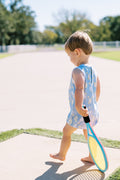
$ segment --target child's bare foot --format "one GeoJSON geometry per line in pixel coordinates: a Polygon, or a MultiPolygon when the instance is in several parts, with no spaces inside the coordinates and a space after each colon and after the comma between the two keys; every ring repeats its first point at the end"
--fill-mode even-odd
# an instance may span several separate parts
{"type": "Polygon", "coordinates": [[[87,156],[89,157],[81,158],[81,161],[86,162],[88,162],[94,164],[94,162],[91,156],[87,156]]]}
{"type": "Polygon", "coordinates": [[[53,155],[54,154],[50,154],[50,157],[54,159],[57,159],[63,161],[65,160],[65,157],[62,157],[58,154],[60,153],[53,155]]]}

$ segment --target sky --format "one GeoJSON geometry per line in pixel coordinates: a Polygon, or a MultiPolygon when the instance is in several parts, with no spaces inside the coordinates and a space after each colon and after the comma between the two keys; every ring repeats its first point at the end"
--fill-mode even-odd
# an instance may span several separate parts
{"type": "Polygon", "coordinates": [[[64,9],[72,11],[72,10],[76,10],[83,14],[84,13],[86,14],[90,21],[91,20],[94,24],[98,25],[100,20],[101,19],[106,16],[116,16],[120,15],[120,0],[23,0],[23,4],[25,5],[29,5],[33,11],[35,11],[36,16],[35,20],[38,26],[39,31],[43,31],[45,27],[45,25],[58,25],[56,21],[56,15],[58,15],[58,11],[59,11],[64,8],[64,9]]]}

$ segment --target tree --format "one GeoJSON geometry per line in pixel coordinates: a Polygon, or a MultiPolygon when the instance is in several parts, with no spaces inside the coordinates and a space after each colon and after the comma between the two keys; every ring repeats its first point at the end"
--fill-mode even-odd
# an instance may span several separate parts
{"type": "Polygon", "coordinates": [[[57,42],[64,43],[69,36],[73,33],[78,30],[88,31],[91,37],[93,35],[92,31],[97,27],[87,18],[86,14],[81,14],[80,12],[73,10],[75,11],[70,11],[63,9],[58,12],[58,15],[55,16],[57,20],[59,23],[59,25],[57,27],[53,26],[49,26],[46,28],[51,30],[58,35],[57,42]]]}
{"type": "Polygon", "coordinates": [[[41,44],[42,42],[42,33],[38,31],[33,31],[35,30],[31,31],[30,31],[28,35],[29,40],[29,44],[41,44]]]}
{"type": "Polygon", "coordinates": [[[100,22],[100,28],[102,29],[101,34],[102,39],[101,40],[113,41],[120,40],[120,32],[119,34],[120,30],[120,16],[114,16],[116,17],[111,16],[107,16],[103,18],[100,22]]]}
{"type": "Polygon", "coordinates": [[[115,16],[114,18],[113,16],[110,27],[110,31],[112,32],[111,35],[111,39],[114,41],[119,40],[120,42],[120,16],[115,16]]]}
{"type": "Polygon", "coordinates": [[[73,33],[78,30],[87,31],[88,35],[89,34],[93,41],[113,41],[120,40],[120,16],[114,16],[116,17],[108,16],[107,16],[102,19],[101,20],[98,26],[97,26],[88,19],[90,18],[87,18],[86,14],[82,14],[76,10],[70,11],[63,9],[61,9],[58,13],[57,15],[54,15],[58,23],[58,25],[56,26],[47,26],[47,28],[57,34],[58,37],[57,38],[56,42],[59,43],[64,43],[69,36],[73,33]]]}
{"type": "Polygon", "coordinates": [[[14,2],[10,3],[9,7],[10,7],[11,16],[12,20],[11,23],[14,29],[14,31],[9,34],[11,38],[9,43],[12,44],[29,44],[30,40],[29,36],[28,35],[33,29],[34,28],[36,27],[36,24],[34,20],[34,15],[35,17],[33,10],[32,12],[29,6],[26,6],[22,5],[22,0],[14,0],[14,2]]]}
{"type": "Polygon", "coordinates": [[[55,43],[57,38],[57,34],[53,32],[50,30],[45,30],[42,34],[42,43],[45,44],[54,44],[55,43]]]}
{"type": "Polygon", "coordinates": [[[110,41],[111,39],[111,35],[110,26],[111,18],[113,17],[103,17],[105,18],[101,19],[99,27],[99,41],[110,41]]]}
{"type": "Polygon", "coordinates": [[[79,12],[74,10],[73,12],[64,11],[65,15],[65,20],[59,24],[59,28],[60,30],[62,35],[63,35],[64,40],[65,42],[67,38],[73,33],[78,30],[82,30],[89,29],[90,23],[92,22],[90,22],[86,19],[86,15],[84,14],[79,13],[79,12]]]}
{"type": "Polygon", "coordinates": [[[15,0],[9,1],[9,3],[6,7],[5,4],[5,0],[0,0],[0,45],[19,44],[40,44],[42,40],[42,34],[39,32],[38,32],[35,20],[35,13],[31,10],[29,6],[24,6],[22,2],[24,0],[15,0]]]}
{"type": "Polygon", "coordinates": [[[7,44],[7,42],[10,38],[8,34],[11,30],[12,32],[12,27],[10,23],[10,13],[9,12],[4,5],[0,2],[0,44],[3,45],[7,44]]]}

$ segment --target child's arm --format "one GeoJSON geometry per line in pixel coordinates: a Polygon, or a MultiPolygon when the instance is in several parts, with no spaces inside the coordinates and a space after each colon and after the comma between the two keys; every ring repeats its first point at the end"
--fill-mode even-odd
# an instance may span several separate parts
{"type": "Polygon", "coordinates": [[[96,93],[96,101],[98,101],[100,94],[100,81],[98,76],[97,75],[97,80],[96,93]]]}
{"type": "Polygon", "coordinates": [[[73,70],[73,74],[72,74],[74,82],[75,82],[75,89],[76,87],[75,92],[75,106],[77,111],[80,115],[85,117],[88,116],[88,110],[83,108],[82,105],[83,107],[84,92],[84,76],[80,70],[76,68],[76,69],[73,70]]]}

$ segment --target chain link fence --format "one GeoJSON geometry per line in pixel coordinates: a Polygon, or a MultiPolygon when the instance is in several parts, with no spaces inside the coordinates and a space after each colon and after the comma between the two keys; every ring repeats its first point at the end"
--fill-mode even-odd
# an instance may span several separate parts
{"type": "Polygon", "coordinates": [[[37,49],[37,45],[10,45],[8,46],[0,46],[0,52],[14,53],[27,52],[32,51],[36,51],[37,49]]]}
{"type": "Polygon", "coordinates": [[[104,41],[100,42],[93,42],[94,50],[95,51],[103,51],[112,50],[112,49],[116,50],[120,49],[120,41],[104,41]]]}

